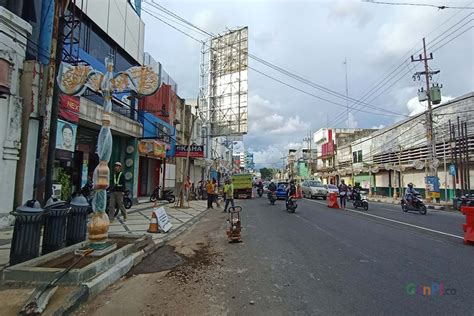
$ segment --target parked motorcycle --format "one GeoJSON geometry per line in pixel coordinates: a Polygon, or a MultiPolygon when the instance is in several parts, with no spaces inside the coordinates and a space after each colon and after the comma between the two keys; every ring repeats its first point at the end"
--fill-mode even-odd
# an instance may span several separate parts
{"type": "Polygon", "coordinates": [[[295,211],[297,207],[296,197],[297,196],[293,195],[289,197],[286,202],[286,210],[291,213],[295,213],[295,211]]]}
{"type": "Polygon", "coordinates": [[[277,201],[276,191],[269,191],[268,194],[268,198],[270,202],[271,205],[275,205],[276,199],[277,201]]]}
{"type": "Polygon", "coordinates": [[[175,197],[172,193],[172,190],[163,190],[162,194],[160,196],[161,186],[157,186],[154,190],[150,197],[150,201],[153,202],[157,201],[158,200],[166,200],[170,203],[174,203],[175,201],[175,197]]]}
{"type": "Polygon", "coordinates": [[[401,203],[402,209],[404,212],[413,211],[418,211],[421,215],[426,215],[427,211],[427,208],[424,203],[419,194],[417,194],[413,196],[411,206],[410,204],[407,200],[405,196],[402,198],[401,203]]]}
{"type": "Polygon", "coordinates": [[[91,181],[89,181],[81,188],[80,193],[83,197],[84,196],[89,204],[90,205],[92,205],[92,201],[94,196],[94,192],[93,185],[91,181]]]}
{"type": "Polygon", "coordinates": [[[352,192],[353,198],[352,197],[353,207],[356,209],[360,207],[367,211],[369,206],[368,203],[367,197],[361,192],[354,191],[352,192]]]}
{"type": "Polygon", "coordinates": [[[263,189],[262,188],[258,188],[257,191],[258,196],[261,197],[262,197],[263,193],[263,189]]]}

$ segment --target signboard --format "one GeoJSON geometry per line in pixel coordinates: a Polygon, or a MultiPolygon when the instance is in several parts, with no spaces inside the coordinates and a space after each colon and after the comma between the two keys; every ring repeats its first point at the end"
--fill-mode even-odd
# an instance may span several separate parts
{"type": "Polygon", "coordinates": [[[77,125],[62,120],[58,120],[57,126],[56,141],[56,149],[67,150],[65,151],[75,152],[75,145],[77,130],[77,125]]]}
{"type": "Polygon", "coordinates": [[[452,176],[456,176],[456,166],[453,164],[452,163],[449,167],[449,174],[452,176]]]}
{"type": "Polygon", "coordinates": [[[439,198],[440,196],[440,187],[439,178],[435,176],[427,176],[425,179],[426,184],[431,194],[432,198],[439,198]]]}
{"type": "Polygon", "coordinates": [[[141,140],[138,145],[138,150],[140,154],[148,156],[152,156],[158,158],[165,158],[166,154],[166,144],[152,140],[141,140]]]}
{"type": "MultiPolygon", "coordinates": [[[[189,157],[196,158],[204,158],[204,146],[200,145],[190,145],[189,157]]],[[[186,145],[176,145],[175,148],[175,157],[187,157],[188,150],[188,146],[186,145]]]]}
{"type": "Polygon", "coordinates": [[[75,96],[61,95],[60,99],[60,103],[59,116],[64,119],[68,121],[77,123],[79,120],[80,98],[75,96]]]}
{"type": "Polygon", "coordinates": [[[154,209],[155,216],[156,216],[159,227],[162,231],[167,232],[171,229],[172,225],[170,222],[165,210],[163,207],[159,207],[161,208],[154,209]]]}

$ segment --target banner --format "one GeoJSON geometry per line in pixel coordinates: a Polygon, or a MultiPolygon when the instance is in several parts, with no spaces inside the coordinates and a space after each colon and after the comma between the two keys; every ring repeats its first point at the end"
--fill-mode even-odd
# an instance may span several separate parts
{"type": "MultiPolygon", "coordinates": [[[[204,146],[202,145],[191,145],[190,150],[189,157],[196,158],[204,158],[204,146]]],[[[175,157],[187,157],[188,150],[188,146],[186,145],[176,145],[175,148],[175,157]]]]}
{"type": "Polygon", "coordinates": [[[62,120],[58,120],[57,126],[56,141],[56,149],[67,150],[65,151],[75,152],[75,145],[77,130],[77,125],[62,120]]]}
{"type": "Polygon", "coordinates": [[[140,154],[147,156],[152,156],[158,158],[165,158],[166,154],[166,144],[152,140],[141,140],[138,145],[138,150],[140,154]]]}
{"type": "Polygon", "coordinates": [[[167,232],[171,229],[172,225],[170,222],[165,210],[163,207],[159,207],[161,208],[156,208],[152,211],[154,212],[157,219],[158,224],[160,229],[166,233],[167,232]]]}
{"type": "Polygon", "coordinates": [[[63,119],[64,119],[71,122],[77,123],[79,120],[80,98],[78,97],[65,95],[61,95],[60,100],[59,116],[63,119]]]}

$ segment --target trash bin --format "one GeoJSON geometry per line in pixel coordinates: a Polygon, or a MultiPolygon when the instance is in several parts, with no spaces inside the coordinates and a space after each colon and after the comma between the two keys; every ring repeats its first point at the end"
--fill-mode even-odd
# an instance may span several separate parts
{"type": "Polygon", "coordinates": [[[66,247],[83,241],[86,239],[87,225],[87,217],[89,210],[91,207],[87,200],[84,196],[78,196],[73,198],[70,204],[71,209],[68,215],[67,220],[66,247]]]}
{"type": "Polygon", "coordinates": [[[65,247],[66,243],[66,226],[67,216],[69,212],[70,208],[64,201],[59,200],[55,198],[50,198],[47,202],[44,209],[44,218],[45,218],[43,235],[42,250],[42,255],[58,250],[65,247]]]}
{"type": "Polygon", "coordinates": [[[41,207],[39,202],[35,200],[28,200],[24,206],[19,207],[14,211],[10,212],[11,215],[15,216],[15,221],[11,247],[9,264],[13,265],[30,260],[39,256],[41,230],[43,222],[43,217],[44,211],[41,207]]]}

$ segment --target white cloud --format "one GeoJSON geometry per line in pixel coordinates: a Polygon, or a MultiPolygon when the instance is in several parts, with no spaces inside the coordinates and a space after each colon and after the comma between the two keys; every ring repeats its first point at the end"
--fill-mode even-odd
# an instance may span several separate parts
{"type": "Polygon", "coordinates": [[[377,126],[373,126],[370,128],[375,129],[382,129],[386,126],[383,124],[381,124],[377,126]]]}
{"type": "MultiPolygon", "coordinates": [[[[406,105],[408,109],[410,117],[421,113],[426,110],[427,106],[427,102],[426,101],[420,102],[418,100],[418,96],[414,97],[409,100],[408,101],[406,105]]],[[[454,98],[450,96],[442,96],[442,100],[441,104],[448,102],[454,98]]],[[[438,105],[433,105],[434,108],[438,105]]]]}
{"type": "Polygon", "coordinates": [[[352,113],[349,113],[348,117],[345,122],[347,128],[354,128],[358,127],[358,121],[357,121],[352,113]]]}
{"type": "Polygon", "coordinates": [[[344,0],[345,1],[337,1],[330,7],[329,12],[329,19],[332,20],[336,19],[343,20],[347,19],[357,23],[359,27],[363,27],[372,20],[373,16],[368,8],[361,3],[344,0]]]}

